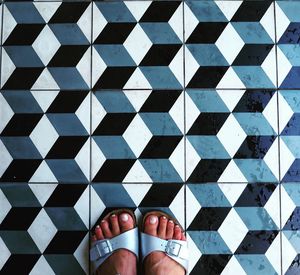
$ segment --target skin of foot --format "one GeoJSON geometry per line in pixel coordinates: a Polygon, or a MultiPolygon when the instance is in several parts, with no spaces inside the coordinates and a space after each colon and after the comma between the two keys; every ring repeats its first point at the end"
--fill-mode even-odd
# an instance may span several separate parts
{"type": "MultiPolygon", "coordinates": [[[[118,274],[125,275],[137,275],[137,259],[135,255],[131,252],[125,249],[120,249],[116,251],[108,258],[99,267],[96,272],[97,275],[114,275],[118,274]]],[[[101,221],[99,225],[96,226],[94,234],[92,237],[93,241],[106,239],[110,239],[122,233],[134,228],[134,221],[130,214],[126,213],[122,213],[118,215],[113,213],[109,218],[101,221]]]]}
{"type": "MultiPolygon", "coordinates": [[[[165,253],[156,251],[148,255],[145,259],[143,264],[144,274],[147,275],[184,275],[185,271],[184,268],[172,259],[168,257],[165,253]]],[[[161,238],[167,240],[172,239],[185,241],[186,239],[184,234],[179,226],[174,224],[173,220],[169,220],[164,216],[159,217],[155,215],[149,215],[146,219],[144,225],[144,233],[161,238]]]]}

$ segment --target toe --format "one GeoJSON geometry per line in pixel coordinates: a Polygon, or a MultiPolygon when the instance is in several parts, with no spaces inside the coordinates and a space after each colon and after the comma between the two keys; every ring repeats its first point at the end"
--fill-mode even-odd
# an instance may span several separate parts
{"type": "Polygon", "coordinates": [[[95,236],[97,240],[100,240],[104,239],[104,234],[103,236],[102,230],[98,224],[95,228],[95,236]]]}
{"type": "Polygon", "coordinates": [[[180,228],[179,225],[176,225],[174,231],[173,239],[174,238],[176,240],[181,240],[182,233],[180,228]]]}
{"type": "Polygon", "coordinates": [[[186,238],[184,233],[182,233],[181,238],[182,241],[186,241],[186,238]]]}
{"type": "Polygon", "coordinates": [[[120,228],[121,232],[124,232],[129,230],[133,228],[134,228],[134,221],[132,217],[132,216],[127,213],[123,213],[119,216],[119,220],[120,228]]]}
{"type": "Polygon", "coordinates": [[[119,235],[120,233],[120,229],[119,225],[118,218],[115,214],[112,214],[110,217],[111,229],[111,233],[112,231],[113,236],[119,235]]]}
{"type": "Polygon", "coordinates": [[[158,217],[154,215],[150,215],[146,218],[144,226],[144,231],[145,233],[153,236],[157,236],[158,219],[158,217]]]}
{"type": "Polygon", "coordinates": [[[105,238],[112,238],[113,236],[113,235],[109,227],[109,223],[105,220],[102,220],[100,224],[100,226],[102,230],[102,232],[105,238]]]}
{"type": "Polygon", "coordinates": [[[91,238],[92,241],[97,241],[97,239],[96,235],[92,235],[91,238]]]}
{"type": "Polygon", "coordinates": [[[172,239],[174,231],[174,222],[171,220],[169,220],[167,225],[166,236],[167,241],[168,239],[172,239]]]}
{"type": "Polygon", "coordinates": [[[165,239],[166,237],[166,232],[168,220],[165,216],[161,216],[159,220],[158,233],[158,237],[162,239],[165,239]]]}

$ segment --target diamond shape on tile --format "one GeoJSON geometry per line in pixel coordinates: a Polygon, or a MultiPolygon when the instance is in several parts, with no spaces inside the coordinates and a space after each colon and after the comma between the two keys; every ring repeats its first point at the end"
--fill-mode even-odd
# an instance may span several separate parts
{"type": "Polygon", "coordinates": [[[182,182],[184,175],[184,161],[183,156],[184,152],[183,139],[183,97],[181,91],[173,90],[134,91],[107,90],[93,92],[92,114],[93,113],[92,119],[96,118],[97,123],[92,122],[94,130],[92,134],[92,156],[93,154],[92,166],[93,182],[182,182]]]}
{"type": "Polygon", "coordinates": [[[233,94],[231,90],[208,90],[188,89],[186,96],[187,143],[187,161],[188,165],[186,174],[188,182],[253,182],[277,182],[279,177],[277,135],[277,105],[276,92],[272,90],[237,90],[233,94]],[[229,95],[233,95],[232,99],[229,99],[229,95]],[[191,116],[191,110],[194,110],[191,116]]]}
{"type": "Polygon", "coordinates": [[[94,35],[93,40],[93,51],[96,53],[93,58],[93,89],[181,89],[183,85],[183,66],[182,62],[183,56],[183,20],[182,16],[183,10],[183,4],[179,1],[173,1],[145,2],[141,1],[129,2],[124,1],[113,3],[95,2],[93,7],[94,11],[93,22],[94,35]]]}
{"type": "Polygon", "coordinates": [[[88,91],[36,91],[32,92],[23,90],[16,90],[14,91],[2,91],[0,105],[2,110],[7,110],[12,115],[4,115],[8,118],[3,121],[3,128],[0,134],[0,143],[1,153],[4,157],[1,166],[1,182],[87,182],[89,178],[89,132],[90,108],[89,99],[90,95],[88,91]]]}
{"type": "Polygon", "coordinates": [[[241,88],[275,88],[276,82],[276,68],[274,22],[274,5],[269,1],[263,3],[260,1],[242,2],[238,1],[192,1],[190,0],[185,3],[185,21],[186,45],[187,49],[185,58],[186,62],[186,79],[188,88],[241,88]]]}
{"type": "Polygon", "coordinates": [[[261,263],[269,271],[275,274],[280,273],[280,268],[275,260],[280,258],[279,239],[279,225],[273,218],[278,219],[279,215],[279,185],[268,183],[253,183],[249,184],[229,183],[212,183],[208,184],[188,184],[187,189],[187,213],[194,213],[191,222],[187,224],[187,231],[194,244],[191,248],[190,254],[199,256],[197,260],[193,260],[191,274],[209,273],[214,274],[231,274],[239,269],[242,274],[248,274],[254,269],[256,274],[264,274],[265,269],[260,269],[261,263]],[[274,208],[270,212],[270,204],[274,208]],[[199,209],[196,213],[192,209],[199,209]],[[200,204],[201,208],[197,205],[200,204]]]}
{"type": "Polygon", "coordinates": [[[4,10],[3,27],[5,30],[3,37],[3,55],[1,67],[4,72],[1,77],[1,87],[6,90],[23,89],[89,89],[90,85],[90,74],[91,52],[90,48],[91,34],[91,4],[87,2],[67,3],[35,3],[27,2],[12,3],[6,3],[4,10]],[[67,9],[72,16],[66,17],[64,14],[67,9]],[[68,54],[72,51],[72,55],[68,54]]]}

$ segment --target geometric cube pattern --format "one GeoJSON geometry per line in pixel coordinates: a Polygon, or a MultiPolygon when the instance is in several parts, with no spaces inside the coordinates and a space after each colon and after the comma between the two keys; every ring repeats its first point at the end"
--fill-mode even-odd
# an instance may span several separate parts
{"type": "Polygon", "coordinates": [[[277,93],[273,90],[223,90],[187,89],[186,94],[186,132],[187,182],[278,182],[278,151],[277,128],[277,93]]]}
{"type": "Polygon", "coordinates": [[[270,88],[276,88],[276,68],[274,20],[274,7],[272,1],[195,1],[187,0],[185,3],[185,34],[186,52],[185,61],[186,73],[185,80],[188,88],[270,88]]]}
{"type": "Polygon", "coordinates": [[[4,7],[4,14],[2,60],[2,68],[1,85],[2,89],[89,89],[90,75],[91,49],[90,45],[91,35],[91,4],[87,2],[67,3],[58,2],[56,3],[42,3],[19,2],[17,3],[7,3],[4,7]]]}
{"type": "Polygon", "coordinates": [[[242,183],[225,184],[219,183],[213,183],[209,184],[189,184],[187,188],[187,195],[186,199],[187,215],[186,225],[189,238],[190,256],[190,266],[191,274],[280,274],[281,267],[280,260],[280,236],[279,185],[271,183],[256,183],[252,184],[242,183]]]}
{"type": "Polygon", "coordinates": [[[70,274],[70,272],[76,274],[88,274],[89,267],[88,256],[88,239],[89,213],[88,208],[89,200],[89,187],[84,184],[72,184],[68,185],[52,184],[38,184],[0,184],[0,191],[1,208],[0,243],[1,252],[0,261],[1,274],[70,274]]]}
{"type": "Polygon", "coordinates": [[[44,91],[6,90],[1,92],[0,97],[0,113],[1,117],[0,126],[0,144],[2,159],[0,166],[0,182],[51,182],[74,183],[88,183],[89,177],[89,148],[90,144],[89,140],[90,114],[89,116],[90,102],[90,98],[89,91],[44,91]]]}
{"type": "Polygon", "coordinates": [[[190,274],[232,275],[239,274],[300,274],[300,235],[299,220],[300,144],[299,116],[300,112],[299,45],[299,1],[189,1],[78,1],[4,1],[0,6],[0,261],[0,274],[90,274],[88,257],[89,232],[110,210],[122,207],[133,209],[139,220],[148,210],[159,209],[172,215],[186,228],[190,252],[190,274]]]}
{"type": "Polygon", "coordinates": [[[105,91],[94,91],[92,101],[92,182],[145,182],[149,183],[154,182],[183,182],[184,178],[184,143],[183,134],[184,130],[183,103],[183,93],[179,90],[132,90],[128,91],[114,90],[109,90],[105,91]]]}
{"type": "Polygon", "coordinates": [[[94,3],[93,10],[93,67],[94,67],[92,84],[94,89],[166,89],[181,89],[183,86],[183,23],[182,19],[183,9],[183,3],[180,1],[142,1],[132,2],[128,1],[106,2],[99,1],[94,3]],[[115,78],[115,82],[110,80],[115,78]]]}

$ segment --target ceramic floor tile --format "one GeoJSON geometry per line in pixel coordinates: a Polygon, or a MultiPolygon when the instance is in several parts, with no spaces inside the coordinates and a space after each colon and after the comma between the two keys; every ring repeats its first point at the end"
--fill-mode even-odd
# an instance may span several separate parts
{"type": "Polygon", "coordinates": [[[300,17],[296,11],[300,8],[300,1],[289,2],[291,1],[276,1],[276,25],[278,45],[277,47],[278,71],[278,84],[281,89],[287,89],[300,88],[300,60],[299,56],[300,52],[299,42],[300,28],[300,17]]]}
{"type": "Polygon", "coordinates": [[[0,268],[2,274],[88,274],[88,238],[89,216],[89,189],[87,185],[29,184],[6,184],[0,186],[0,201],[1,205],[0,226],[0,268]]]}
{"type": "Polygon", "coordinates": [[[55,2],[9,2],[4,5],[3,30],[2,66],[1,85],[2,89],[90,89],[90,78],[91,48],[90,44],[91,36],[91,3],[85,2],[75,2],[71,3],[55,2]]]}
{"type": "Polygon", "coordinates": [[[186,93],[186,128],[187,132],[186,145],[186,174],[188,182],[277,182],[279,173],[278,162],[277,117],[277,98],[275,90],[204,90],[188,89],[186,93]]]}
{"type": "Polygon", "coordinates": [[[93,9],[93,71],[92,79],[94,89],[148,89],[181,89],[183,84],[183,4],[179,1],[123,1],[111,2],[95,1],[93,9]]]}
{"type": "Polygon", "coordinates": [[[51,182],[88,183],[89,177],[89,153],[90,143],[89,139],[90,109],[90,91],[16,91],[2,91],[0,95],[0,151],[1,155],[0,170],[0,182],[51,182]]]}
{"type": "Polygon", "coordinates": [[[299,183],[284,183],[281,187],[281,201],[282,235],[282,262],[283,274],[298,274],[300,269],[299,265],[300,253],[300,195],[300,187],[299,183]]]}
{"type": "Polygon", "coordinates": [[[193,1],[187,0],[185,4],[185,38],[186,42],[185,61],[186,73],[185,77],[188,88],[276,88],[276,76],[274,20],[274,6],[272,1],[193,1]]]}
{"type": "Polygon", "coordinates": [[[281,178],[283,182],[287,182],[300,181],[299,172],[300,174],[300,129],[299,125],[300,119],[300,90],[279,90],[279,115],[280,137],[281,178]]]}
{"type": "Polygon", "coordinates": [[[190,274],[280,274],[280,237],[279,230],[280,226],[279,203],[279,185],[268,183],[256,183],[248,184],[244,183],[222,184],[212,183],[210,184],[188,184],[186,192],[186,219],[186,223],[189,242],[190,256],[190,274]]]}
{"type": "Polygon", "coordinates": [[[183,135],[184,129],[183,92],[179,90],[122,90],[102,91],[93,92],[92,105],[92,182],[146,182],[150,183],[155,182],[183,182],[184,174],[184,142],[183,135]]]}
{"type": "Polygon", "coordinates": [[[141,217],[149,211],[156,210],[161,210],[175,217],[182,226],[184,226],[184,186],[181,184],[163,183],[149,184],[133,184],[98,183],[92,184],[91,191],[91,227],[93,227],[111,210],[119,208],[128,208],[133,210],[139,222],[141,222],[141,217]]]}

